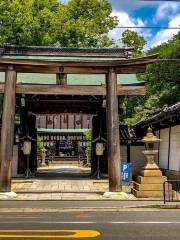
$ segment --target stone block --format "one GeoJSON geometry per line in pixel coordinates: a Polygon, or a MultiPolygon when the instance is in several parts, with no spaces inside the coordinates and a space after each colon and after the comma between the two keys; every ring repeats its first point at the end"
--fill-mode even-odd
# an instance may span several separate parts
{"type": "Polygon", "coordinates": [[[139,191],[133,188],[132,190],[132,194],[133,193],[135,197],[140,198],[161,198],[162,200],[163,196],[163,191],[139,191]]]}
{"type": "MultiPolygon", "coordinates": [[[[132,192],[136,197],[141,198],[158,198],[163,197],[163,183],[159,184],[153,184],[149,183],[149,184],[133,182],[133,187],[132,192]]],[[[166,197],[171,198],[174,196],[174,191],[172,190],[172,186],[173,185],[166,183],[165,193],[166,197]]]]}
{"type": "Polygon", "coordinates": [[[144,170],[141,172],[142,176],[147,177],[145,176],[153,177],[157,176],[158,177],[162,177],[162,172],[159,170],[144,170]]]}
{"type": "Polygon", "coordinates": [[[162,182],[161,184],[143,184],[135,183],[134,186],[135,189],[139,191],[163,191],[163,186],[162,182]]]}
{"type": "Polygon", "coordinates": [[[154,184],[152,183],[160,183],[158,184],[163,183],[167,180],[167,177],[162,176],[164,177],[155,177],[157,176],[153,177],[147,177],[149,176],[146,177],[142,176],[138,176],[137,181],[139,183],[143,183],[141,184],[145,183],[149,184],[150,183],[154,184]]]}

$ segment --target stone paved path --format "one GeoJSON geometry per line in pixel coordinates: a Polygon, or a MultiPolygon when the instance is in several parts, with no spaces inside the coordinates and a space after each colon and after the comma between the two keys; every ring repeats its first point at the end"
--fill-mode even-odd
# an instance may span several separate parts
{"type": "Polygon", "coordinates": [[[81,168],[77,166],[50,166],[48,167],[40,168],[38,172],[37,177],[29,179],[14,179],[13,181],[12,190],[16,192],[45,192],[67,192],[65,193],[72,192],[103,192],[108,190],[108,180],[97,181],[97,180],[90,179],[90,169],[85,168],[81,168]]]}
{"type": "MultiPolygon", "coordinates": [[[[108,180],[104,179],[105,180],[98,180],[90,179],[90,169],[76,166],[66,166],[60,165],[58,166],[52,166],[41,168],[38,171],[37,177],[29,179],[13,179],[12,184],[12,191],[16,192],[18,195],[16,199],[19,200],[79,200],[97,200],[108,199],[102,196],[104,192],[108,191],[108,180]]],[[[123,191],[130,192],[130,186],[123,186],[123,191]]]]}

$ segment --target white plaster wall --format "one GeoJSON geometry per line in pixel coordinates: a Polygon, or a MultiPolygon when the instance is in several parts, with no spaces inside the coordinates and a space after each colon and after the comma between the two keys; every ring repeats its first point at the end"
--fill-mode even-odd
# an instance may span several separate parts
{"type": "MultiPolygon", "coordinates": [[[[155,157],[155,161],[158,166],[159,166],[158,158],[158,154],[156,154],[155,157]]],[[[155,130],[155,134],[159,139],[159,134],[160,130],[156,131],[155,130]]],[[[160,143],[156,143],[155,146],[156,149],[159,149],[160,145],[160,143]]]]}
{"type": "Polygon", "coordinates": [[[169,128],[164,128],[166,129],[161,129],[160,132],[160,136],[161,140],[162,140],[160,144],[159,155],[159,166],[163,169],[168,169],[168,156],[169,140],[169,128]]]}
{"type": "Polygon", "coordinates": [[[169,168],[171,170],[180,171],[180,125],[178,125],[171,128],[171,138],[170,151],[169,168]]]}
{"type": "Polygon", "coordinates": [[[12,177],[17,177],[18,163],[18,147],[19,146],[15,145],[13,147],[13,155],[12,170],[12,177]]]}
{"type": "Polygon", "coordinates": [[[132,175],[132,176],[136,176],[140,174],[141,170],[143,170],[143,166],[144,167],[146,163],[146,159],[143,153],[141,152],[146,149],[143,147],[145,146],[131,146],[130,150],[131,158],[132,175]]]}

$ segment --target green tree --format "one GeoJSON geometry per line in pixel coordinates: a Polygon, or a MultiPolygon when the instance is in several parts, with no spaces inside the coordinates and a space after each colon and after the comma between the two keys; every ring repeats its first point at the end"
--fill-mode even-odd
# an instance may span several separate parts
{"type": "Polygon", "coordinates": [[[111,4],[106,0],[69,0],[66,4],[62,4],[60,0],[13,0],[9,1],[5,0],[0,0],[0,43],[23,45],[47,45],[58,44],[63,47],[98,47],[109,46],[112,44],[112,40],[108,36],[108,32],[117,25],[117,18],[110,16],[112,9],[111,4]]]}
{"type": "Polygon", "coordinates": [[[57,0],[13,0],[9,1],[5,0],[0,0],[0,24],[1,22],[0,31],[0,42],[6,44],[29,45],[50,45],[53,41],[51,34],[52,21],[61,6],[57,0]]]}
{"type": "Polygon", "coordinates": [[[37,152],[40,154],[42,152],[43,146],[43,142],[42,138],[38,135],[37,136],[37,152]]]}
{"type": "Polygon", "coordinates": [[[68,18],[64,20],[64,25],[59,32],[57,39],[61,39],[60,43],[64,46],[79,47],[100,47],[109,46],[113,43],[109,38],[108,34],[109,30],[113,29],[118,23],[116,17],[109,16],[112,12],[112,7],[108,0],[70,0],[64,9],[65,13],[64,15],[68,18]]]}
{"type": "Polygon", "coordinates": [[[89,129],[87,130],[83,133],[87,141],[91,141],[92,139],[92,129],[89,129]]]}
{"type": "MultiPolygon", "coordinates": [[[[125,30],[122,35],[122,40],[121,40],[124,46],[134,48],[133,53],[133,57],[139,57],[143,55],[144,53],[143,49],[146,44],[146,42],[143,36],[138,35],[138,33],[130,30],[125,30]]],[[[126,97],[122,97],[122,113],[120,117],[121,121],[120,119],[121,123],[122,123],[130,125],[134,122],[134,119],[132,119],[132,115],[134,114],[134,110],[135,106],[137,106],[143,104],[144,100],[144,98],[143,97],[135,96],[131,97],[125,96],[126,97]]]]}
{"type": "Polygon", "coordinates": [[[130,106],[132,107],[132,111],[127,118],[124,118],[124,123],[129,124],[133,124],[145,117],[149,113],[161,110],[164,105],[166,104],[170,105],[180,101],[180,65],[179,61],[180,55],[180,33],[176,35],[169,41],[160,45],[149,50],[148,54],[160,53],[159,54],[160,61],[157,62],[148,66],[146,72],[140,75],[139,78],[146,81],[147,95],[143,98],[141,98],[141,102],[134,101],[133,105],[127,105],[127,109],[130,106]]]}
{"type": "Polygon", "coordinates": [[[140,36],[137,32],[129,30],[125,30],[122,35],[122,42],[124,46],[128,47],[132,47],[134,48],[133,52],[133,56],[136,57],[142,56],[144,47],[146,44],[146,42],[143,36],[140,36]]]}
{"type": "MultiPolygon", "coordinates": [[[[88,129],[90,130],[87,130],[83,133],[86,139],[86,141],[87,141],[91,142],[92,140],[92,129],[88,129]]],[[[89,145],[87,148],[86,146],[85,152],[87,157],[89,157],[91,154],[91,148],[89,145]]]]}

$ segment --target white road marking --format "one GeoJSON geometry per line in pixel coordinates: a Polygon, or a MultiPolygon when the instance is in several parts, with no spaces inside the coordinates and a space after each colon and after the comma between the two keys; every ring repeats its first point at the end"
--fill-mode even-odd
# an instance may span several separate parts
{"type": "Polygon", "coordinates": [[[179,220],[178,222],[173,221],[175,222],[166,222],[152,221],[146,221],[148,222],[144,221],[126,221],[122,222],[110,222],[113,224],[180,224],[179,220]]]}

